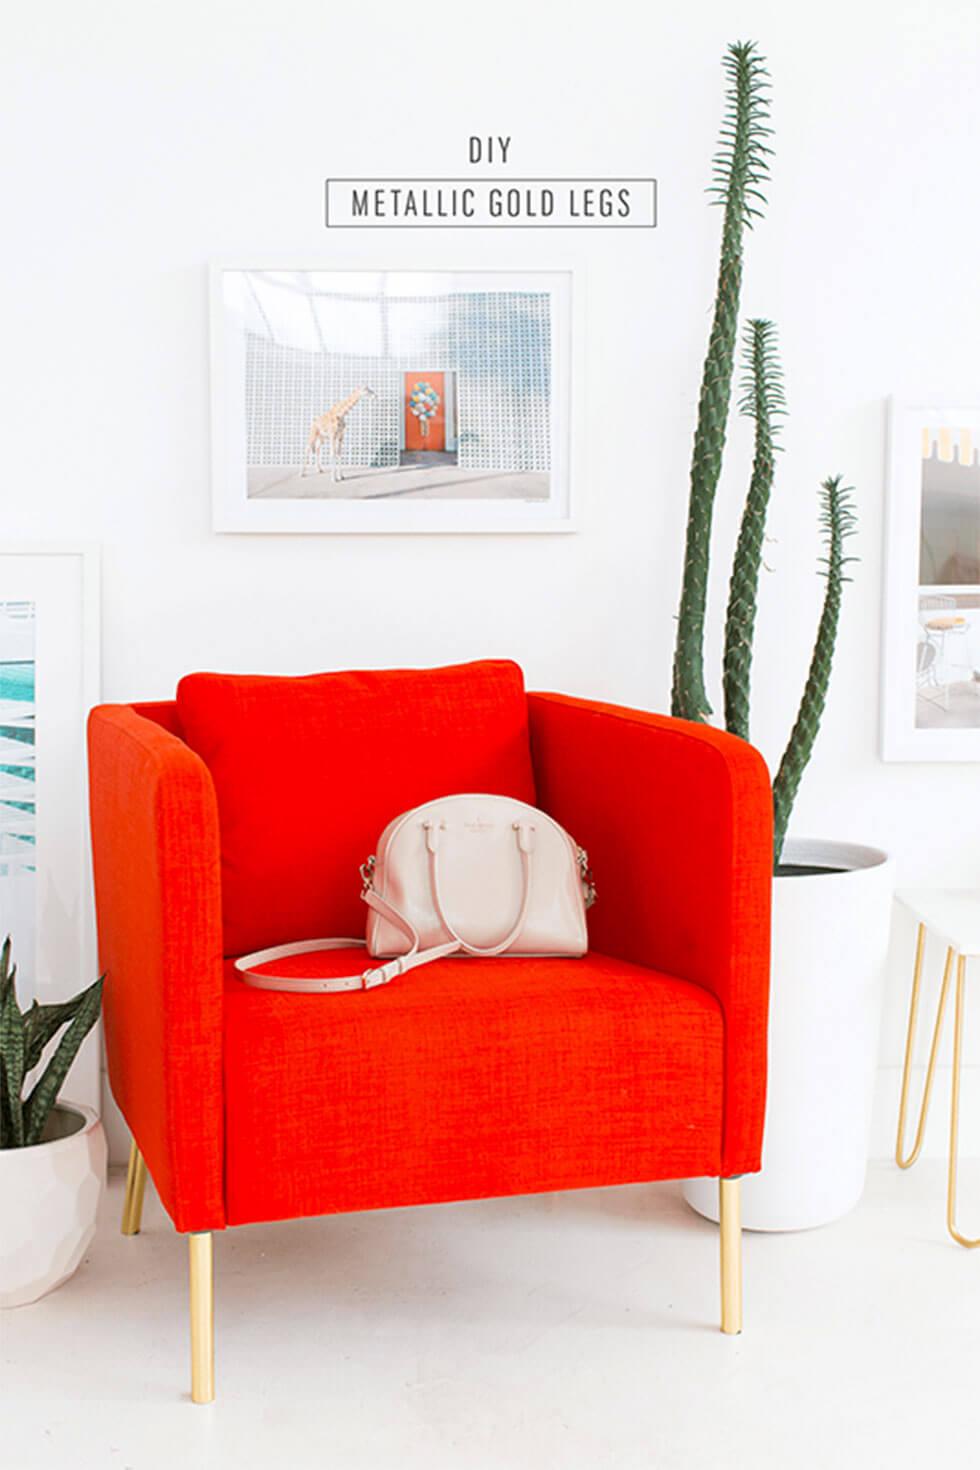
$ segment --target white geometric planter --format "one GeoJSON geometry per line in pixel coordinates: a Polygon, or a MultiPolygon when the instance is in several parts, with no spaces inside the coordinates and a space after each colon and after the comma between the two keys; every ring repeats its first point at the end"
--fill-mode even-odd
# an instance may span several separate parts
{"type": "MultiPolygon", "coordinates": [[[[785,843],[783,863],[845,870],[809,876],[778,876],[774,884],[767,1107],[761,1172],[742,1180],[742,1219],[747,1229],[766,1231],[804,1230],[840,1218],[859,1202],[865,1183],[882,1009],[884,971],[891,919],[894,865],[884,852],[870,847],[814,840],[798,840],[785,843]]],[[[717,1180],[685,1181],[684,1198],[698,1213],[717,1221],[717,1180]]]]}
{"type": "Polygon", "coordinates": [[[97,1115],[88,1107],[62,1102],[54,1108],[46,1124],[44,1141],[32,1147],[0,1150],[0,1306],[5,1309],[34,1302],[66,1281],[77,1268],[94,1235],[97,1209],[105,1181],[107,1154],[105,1135],[97,1115]]]}

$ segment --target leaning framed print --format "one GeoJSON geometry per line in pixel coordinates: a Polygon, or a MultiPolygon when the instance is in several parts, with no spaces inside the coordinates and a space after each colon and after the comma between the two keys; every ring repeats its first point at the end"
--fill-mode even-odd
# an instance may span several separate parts
{"type": "Polygon", "coordinates": [[[885,543],[882,681],[882,756],[887,760],[980,761],[980,403],[964,405],[894,400],[890,401],[885,543]]]}
{"type": "MultiPolygon", "coordinates": [[[[22,1008],[34,998],[45,1004],[64,1000],[95,979],[97,965],[89,867],[85,733],[87,713],[99,697],[98,550],[84,545],[0,543],[0,938],[10,934],[22,1008]]],[[[65,1095],[99,1110],[99,1033],[88,1037],[70,1073],[65,1095]]]]}
{"type": "Polygon", "coordinates": [[[573,291],[571,271],[396,270],[259,267],[219,264],[211,267],[212,450],[213,525],[216,530],[238,532],[555,532],[572,530],[571,424],[573,291]]]}

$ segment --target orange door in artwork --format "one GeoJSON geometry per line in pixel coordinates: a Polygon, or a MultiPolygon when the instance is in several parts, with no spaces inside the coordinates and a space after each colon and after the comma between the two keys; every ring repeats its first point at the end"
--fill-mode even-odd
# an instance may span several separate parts
{"type": "Polygon", "coordinates": [[[404,374],[404,442],[406,451],[443,451],[446,445],[445,390],[445,374],[441,371],[404,374]]]}

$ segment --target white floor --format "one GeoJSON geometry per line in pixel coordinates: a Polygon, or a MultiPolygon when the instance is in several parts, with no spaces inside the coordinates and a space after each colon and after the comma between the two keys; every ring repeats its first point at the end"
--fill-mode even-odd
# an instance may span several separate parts
{"type": "MultiPolygon", "coordinates": [[[[186,1398],[185,1247],[148,1194],[143,1235],[125,1240],[117,1233],[122,1181],[114,1176],[91,1257],[71,1283],[40,1304],[0,1315],[0,1465],[5,1470],[195,1470],[201,1466],[466,1470],[470,1467],[653,1467],[657,1470],[859,1470],[972,1462],[976,1452],[980,1316],[980,1254],[953,1247],[942,1232],[942,1164],[925,1160],[910,1174],[874,1164],[862,1208],[837,1226],[801,1235],[746,1237],[746,1332],[738,1339],[717,1332],[716,1231],[686,1210],[675,1185],[643,1186],[251,1227],[216,1237],[218,1402],[197,1408],[186,1398]]],[[[980,1231],[980,1162],[963,1168],[963,1225],[980,1231]]]]}

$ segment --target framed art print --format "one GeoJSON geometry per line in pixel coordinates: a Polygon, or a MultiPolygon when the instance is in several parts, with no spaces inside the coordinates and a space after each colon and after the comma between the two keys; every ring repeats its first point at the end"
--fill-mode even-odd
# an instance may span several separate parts
{"type": "Polygon", "coordinates": [[[572,530],[569,452],[572,288],[570,271],[397,271],[259,268],[216,265],[211,276],[213,517],[215,530],[246,532],[551,532],[572,530]]]}
{"type": "Polygon", "coordinates": [[[894,401],[890,403],[882,673],[882,755],[889,760],[980,761],[980,404],[955,406],[894,401]]]}
{"type": "MultiPolygon", "coordinates": [[[[98,552],[92,547],[0,544],[0,939],[10,934],[21,1003],[63,1001],[95,979],[97,973],[89,866],[85,732],[87,713],[99,697],[98,552]]],[[[66,1096],[100,1110],[98,1031],[87,1039],[68,1077],[66,1096]]]]}

